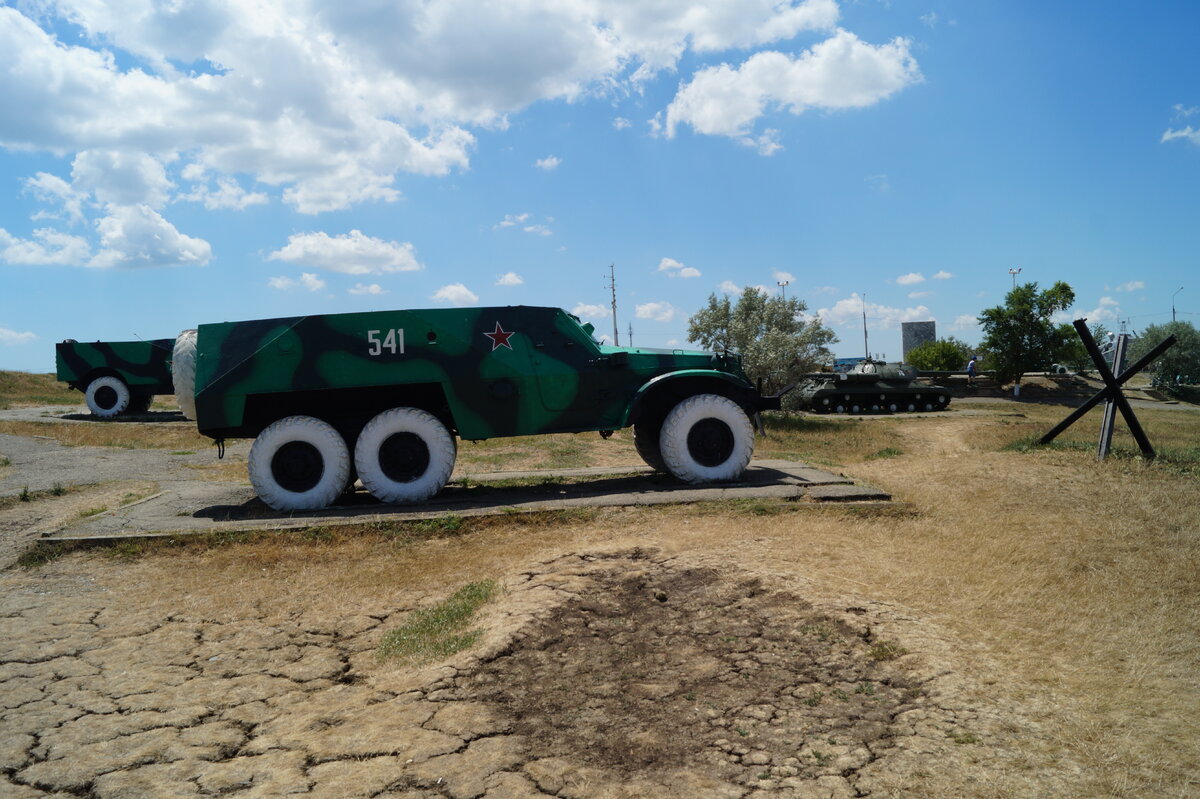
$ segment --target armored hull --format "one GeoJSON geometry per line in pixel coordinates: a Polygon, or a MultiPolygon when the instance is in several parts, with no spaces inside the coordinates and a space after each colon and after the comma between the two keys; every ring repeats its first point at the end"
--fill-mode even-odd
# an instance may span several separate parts
{"type": "Polygon", "coordinates": [[[869,414],[915,412],[939,410],[947,407],[950,401],[950,392],[945,388],[917,383],[918,370],[909,364],[864,361],[856,365],[847,373],[816,373],[808,375],[796,390],[802,408],[814,413],[865,413],[869,414]]]}

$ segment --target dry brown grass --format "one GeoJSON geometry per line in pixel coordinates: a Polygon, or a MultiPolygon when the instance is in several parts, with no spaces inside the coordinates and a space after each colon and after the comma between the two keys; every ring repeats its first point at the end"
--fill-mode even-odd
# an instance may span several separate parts
{"type": "Polygon", "coordinates": [[[194,423],[63,422],[43,422],[4,420],[0,423],[0,433],[23,436],[38,436],[50,438],[69,446],[100,446],[133,449],[159,449],[201,451],[212,447],[212,440],[197,433],[194,423]]]}
{"type": "Polygon", "coordinates": [[[54,374],[40,374],[24,372],[0,370],[0,409],[46,405],[83,405],[83,394],[71,389],[65,384],[57,381],[54,374]]]}
{"type": "MultiPolygon", "coordinates": [[[[1089,451],[1067,449],[1005,450],[1006,445],[1040,434],[1066,413],[1062,408],[1007,403],[975,413],[774,430],[759,451],[762,457],[813,451],[855,478],[888,489],[903,505],[876,509],[783,505],[759,509],[740,504],[613,510],[401,525],[379,525],[254,537],[233,545],[194,541],[113,569],[109,576],[136,605],[169,607],[183,596],[194,613],[226,616],[248,606],[283,616],[334,619],[352,605],[361,614],[443,598],[465,583],[517,574],[533,560],[572,551],[641,545],[788,577],[802,594],[857,596],[897,603],[951,630],[963,644],[961,670],[977,675],[990,691],[980,707],[1018,702],[1033,706],[1050,743],[1030,744],[1029,769],[1048,768],[1064,753],[1087,767],[1078,777],[1077,796],[1195,796],[1194,766],[1200,753],[1200,542],[1200,491],[1186,461],[1154,464],[1125,456],[1098,463],[1089,451]],[[869,455],[889,447],[902,454],[873,460],[869,455]]],[[[1187,452],[1200,444],[1200,413],[1138,411],[1156,446],[1187,452]]],[[[468,464],[515,468],[546,462],[545,453],[521,452],[514,442],[497,441],[481,451],[499,462],[463,457],[468,464]]],[[[596,439],[571,456],[587,466],[590,452],[629,453],[628,441],[596,439]]],[[[1098,423],[1089,419],[1066,440],[1094,443],[1098,423]]],[[[973,743],[986,758],[988,740],[973,743]]]]}

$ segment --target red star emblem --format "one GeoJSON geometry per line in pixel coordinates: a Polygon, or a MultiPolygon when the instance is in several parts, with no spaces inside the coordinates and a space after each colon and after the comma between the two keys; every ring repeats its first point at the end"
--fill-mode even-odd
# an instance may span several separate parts
{"type": "Polygon", "coordinates": [[[514,331],[507,332],[503,330],[499,322],[497,320],[494,332],[486,332],[482,334],[492,340],[492,352],[502,346],[512,350],[512,346],[509,341],[510,337],[514,335],[514,331]]]}

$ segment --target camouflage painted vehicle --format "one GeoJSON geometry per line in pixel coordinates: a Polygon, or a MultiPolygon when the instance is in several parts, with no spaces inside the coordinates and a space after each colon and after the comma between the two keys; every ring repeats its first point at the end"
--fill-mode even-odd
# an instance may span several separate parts
{"type": "Polygon", "coordinates": [[[765,397],[745,378],[738,355],[606,346],[594,339],[592,326],[557,308],[512,306],[465,309],[403,310],[284,318],[199,326],[195,346],[195,410],[199,432],[216,439],[256,438],[249,457],[250,478],[262,500],[279,511],[326,507],[352,484],[355,474],[375,497],[386,502],[418,502],[438,492],[449,478],[456,458],[456,437],[471,440],[548,433],[598,431],[603,435],[632,425],[637,449],[647,463],[689,482],[736,479],[745,468],[753,450],[752,414],[779,407],[779,397],[765,397]]]}
{"type": "Polygon", "coordinates": [[[86,343],[68,339],[56,345],[56,365],[57,379],[84,393],[87,406],[93,415],[102,418],[112,418],[125,414],[143,413],[148,409],[155,395],[174,393],[170,361],[175,339],[160,339],[145,341],[101,342],[86,343]]]}
{"type": "Polygon", "coordinates": [[[940,410],[947,407],[950,401],[950,391],[939,386],[917,384],[918,368],[908,364],[863,360],[844,373],[830,372],[811,373],[795,389],[801,408],[814,413],[890,413],[940,410]]]}

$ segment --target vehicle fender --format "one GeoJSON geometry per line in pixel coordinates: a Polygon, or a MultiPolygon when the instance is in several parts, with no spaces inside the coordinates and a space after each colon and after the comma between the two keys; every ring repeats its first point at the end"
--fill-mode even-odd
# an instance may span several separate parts
{"type": "Polygon", "coordinates": [[[700,393],[714,393],[729,397],[745,407],[751,413],[763,408],[763,398],[751,383],[731,374],[717,370],[691,369],[675,371],[658,376],[648,381],[638,390],[630,404],[623,422],[623,426],[638,422],[647,411],[660,410],[659,406],[672,406],[681,399],[700,393]]]}

